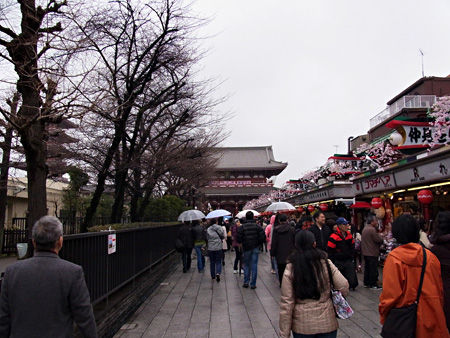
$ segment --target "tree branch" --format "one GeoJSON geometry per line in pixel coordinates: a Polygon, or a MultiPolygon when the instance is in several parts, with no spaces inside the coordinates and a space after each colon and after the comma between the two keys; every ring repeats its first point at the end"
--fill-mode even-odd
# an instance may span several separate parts
{"type": "Polygon", "coordinates": [[[17,38],[17,34],[13,31],[10,29],[1,25],[0,26],[0,32],[2,32],[6,34],[12,38],[14,39],[17,38]]]}

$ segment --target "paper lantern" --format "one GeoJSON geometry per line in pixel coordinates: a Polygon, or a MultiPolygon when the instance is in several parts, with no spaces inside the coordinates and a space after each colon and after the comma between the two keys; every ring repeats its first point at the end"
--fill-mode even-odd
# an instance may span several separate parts
{"type": "Polygon", "coordinates": [[[384,207],[380,206],[382,207],[378,207],[380,208],[375,209],[375,214],[378,219],[383,219],[385,216],[385,211],[384,207]]]}
{"type": "Polygon", "coordinates": [[[376,198],[373,198],[371,202],[371,206],[375,209],[377,209],[381,207],[383,203],[382,199],[378,197],[374,197],[376,198]]]}
{"type": "Polygon", "coordinates": [[[304,212],[304,208],[303,207],[299,207],[297,210],[298,212],[303,213],[304,212]]]}
{"type": "Polygon", "coordinates": [[[324,203],[321,203],[319,206],[320,210],[323,211],[327,211],[328,209],[328,204],[324,203]]]}
{"type": "Polygon", "coordinates": [[[315,209],[316,208],[312,205],[309,205],[307,208],[310,213],[312,213],[315,209]]]}
{"type": "Polygon", "coordinates": [[[432,191],[428,190],[421,190],[420,192],[419,190],[417,197],[420,203],[426,205],[430,204],[433,200],[433,196],[432,191]]]}

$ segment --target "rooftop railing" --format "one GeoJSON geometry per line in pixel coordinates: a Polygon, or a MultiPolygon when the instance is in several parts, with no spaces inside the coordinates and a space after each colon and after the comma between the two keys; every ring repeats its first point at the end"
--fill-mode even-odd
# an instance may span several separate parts
{"type": "Polygon", "coordinates": [[[398,100],[370,119],[370,128],[374,127],[385,121],[396,114],[400,111],[405,108],[431,108],[436,101],[436,95],[407,95],[402,97],[398,100]]]}

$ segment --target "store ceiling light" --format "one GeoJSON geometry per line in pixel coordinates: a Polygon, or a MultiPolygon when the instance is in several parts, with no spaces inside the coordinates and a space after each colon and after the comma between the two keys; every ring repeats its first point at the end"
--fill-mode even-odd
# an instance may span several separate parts
{"type": "Polygon", "coordinates": [[[394,191],[393,194],[405,192],[406,190],[405,189],[401,189],[401,190],[394,191]]]}
{"type": "Polygon", "coordinates": [[[441,186],[448,185],[450,184],[450,182],[444,182],[442,183],[438,183],[426,186],[423,186],[411,188],[407,189],[407,191],[411,191],[430,188],[441,186]]]}

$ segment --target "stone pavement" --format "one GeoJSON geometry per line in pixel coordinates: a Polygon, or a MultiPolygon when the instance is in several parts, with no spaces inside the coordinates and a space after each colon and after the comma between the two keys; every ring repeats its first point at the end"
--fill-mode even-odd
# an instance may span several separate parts
{"type": "MultiPolygon", "coordinates": [[[[220,284],[210,278],[208,260],[205,273],[201,274],[195,270],[197,260],[193,259],[193,269],[183,275],[180,261],[180,265],[143,304],[114,337],[205,337],[217,338],[226,337],[278,337],[278,322],[280,291],[277,276],[270,273],[270,259],[267,253],[260,254],[258,272],[257,289],[253,290],[242,288],[243,276],[233,274],[232,265],[234,252],[226,252],[226,263],[220,284]]],[[[355,292],[351,292],[348,300],[355,312],[352,318],[347,320],[339,320],[340,328],[338,332],[338,337],[380,337],[381,327],[379,323],[378,308],[378,299],[381,291],[364,288],[360,286],[355,292]]],[[[363,274],[358,274],[360,279],[363,274]]]]}

